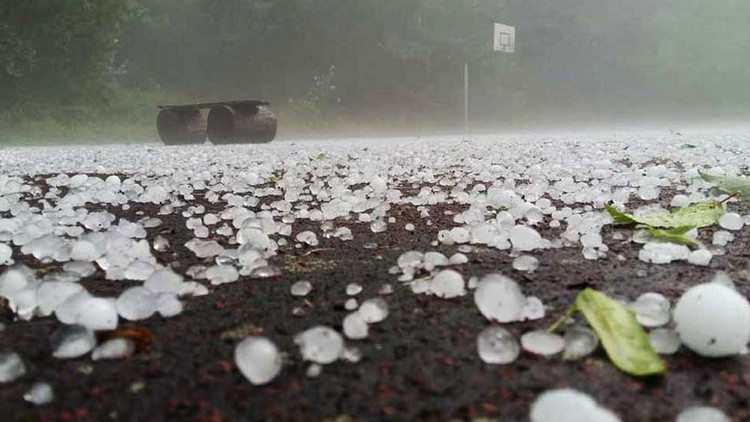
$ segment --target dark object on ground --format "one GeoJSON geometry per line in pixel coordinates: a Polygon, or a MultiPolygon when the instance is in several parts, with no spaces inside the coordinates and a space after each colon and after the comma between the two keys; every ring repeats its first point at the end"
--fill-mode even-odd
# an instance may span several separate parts
{"type": "Polygon", "coordinates": [[[157,120],[157,128],[161,139],[166,145],[195,144],[204,142],[206,137],[215,144],[244,143],[265,143],[270,142],[275,138],[277,127],[277,117],[268,107],[269,103],[265,101],[251,100],[159,106],[160,110],[157,120]],[[209,109],[206,120],[201,109],[209,109]]]}

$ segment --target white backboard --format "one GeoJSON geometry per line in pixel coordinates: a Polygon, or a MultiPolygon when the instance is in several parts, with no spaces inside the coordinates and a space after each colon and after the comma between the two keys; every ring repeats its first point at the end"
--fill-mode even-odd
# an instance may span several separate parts
{"type": "Polygon", "coordinates": [[[515,27],[498,23],[494,23],[494,50],[502,52],[511,53],[515,53],[515,27]]]}

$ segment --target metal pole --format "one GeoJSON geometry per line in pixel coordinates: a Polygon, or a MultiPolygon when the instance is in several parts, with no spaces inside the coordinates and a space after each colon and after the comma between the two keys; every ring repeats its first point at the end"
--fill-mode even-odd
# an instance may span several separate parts
{"type": "Polygon", "coordinates": [[[464,114],[465,134],[467,137],[470,135],[469,116],[469,69],[468,62],[465,62],[464,71],[464,114]]]}

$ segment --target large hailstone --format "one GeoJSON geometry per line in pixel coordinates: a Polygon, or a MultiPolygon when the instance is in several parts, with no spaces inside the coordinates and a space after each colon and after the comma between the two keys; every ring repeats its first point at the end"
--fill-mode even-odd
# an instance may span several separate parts
{"type": "Polygon", "coordinates": [[[339,333],[329,327],[323,326],[315,326],[295,336],[294,341],[300,348],[300,351],[304,359],[310,361],[320,364],[328,364],[334,362],[342,355],[344,348],[344,344],[343,339],[339,333]]]}
{"type": "Polygon", "coordinates": [[[698,354],[709,357],[717,357],[735,355],[741,352],[750,340],[750,304],[747,299],[736,291],[719,283],[705,283],[693,287],[686,291],[679,300],[674,311],[674,320],[677,325],[676,329],[683,343],[698,354]]]}
{"type": "Polygon", "coordinates": [[[490,274],[481,279],[475,291],[474,299],[476,304],[480,311],[487,319],[503,323],[511,322],[519,320],[522,316],[524,307],[526,303],[526,299],[517,283],[508,277],[498,274],[490,274]]]}
{"type": "Polygon", "coordinates": [[[557,389],[547,391],[541,394],[533,403],[531,409],[530,418],[532,422],[619,422],[620,418],[607,409],[600,407],[593,398],[584,393],[571,389],[557,389]]]}
{"type": "Polygon", "coordinates": [[[248,337],[238,344],[235,349],[234,356],[237,366],[240,371],[252,384],[257,385],[267,384],[276,377],[281,370],[282,364],[282,358],[275,344],[266,338],[260,337],[248,337]]]}

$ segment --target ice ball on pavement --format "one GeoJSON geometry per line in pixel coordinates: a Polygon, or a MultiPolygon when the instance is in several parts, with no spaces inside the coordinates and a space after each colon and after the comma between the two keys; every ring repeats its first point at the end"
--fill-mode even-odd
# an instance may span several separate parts
{"type": "Polygon", "coordinates": [[[27,372],[24,364],[20,357],[17,353],[10,351],[0,352],[0,383],[8,383],[13,381],[22,376],[27,372]]]}
{"type": "Polygon", "coordinates": [[[742,229],[744,222],[742,218],[739,214],[732,212],[727,212],[721,216],[718,223],[721,227],[725,229],[734,231],[742,229]]]}
{"type": "Polygon", "coordinates": [[[535,320],[539,319],[544,318],[545,314],[545,309],[544,305],[541,300],[537,297],[533,296],[526,297],[526,302],[522,311],[521,320],[535,320]]]}
{"type": "Polygon", "coordinates": [[[94,349],[91,355],[92,360],[119,359],[125,358],[130,356],[135,352],[136,346],[133,340],[126,338],[113,338],[108,340],[94,349]]]}
{"type": "Polygon", "coordinates": [[[635,313],[636,320],[642,325],[646,327],[657,327],[662,326],[668,323],[671,315],[670,313],[671,305],[668,299],[664,296],[658,293],[649,292],[639,296],[635,302],[630,305],[630,309],[635,313]]]}
{"type": "Polygon", "coordinates": [[[307,295],[312,291],[313,287],[310,282],[305,280],[295,282],[290,289],[290,293],[294,296],[303,297],[307,295]]]}
{"type": "Polygon", "coordinates": [[[731,422],[731,419],[723,412],[717,408],[706,406],[695,406],[684,409],[678,416],[676,422],[731,422]]]}
{"type": "Polygon", "coordinates": [[[491,274],[482,278],[479,282],[474,295],[475,302],[480,311],[487,319],[497,321],[503,323],[517,321],[521,316],[526,303],[526,299],[517,283],[513,280],[505,276],[498,274],[491,274]]]}
{"type": "Polygon", "coordinates": [[[571,327],[566,330],[564,337],[565,344],[563,354],[563,358],[567,360],[574,360],[583,358],[593,353],[598,346],[599,340],[594,331],[588,328],[582,327],[571,327]]]}
{"type": "Polygon", "coordinates": [[[649,340],[652,347],[658,354],[667,355],[675,354],[681,345],[681,341],[676,331],[669,329],[659,328],[661,329],[656,329],[649,333],[649,340]]]}
{"type": "Polygon", "coordinates": [[[302,243],[306,244],[310,246],[316,246],[320,243],[319,242],[314,232],[309,231],[305,231],[300,233],[296,236],[296,240],[302,243]]]}
{"type": "Polygon", "coordinates": [[[328,364],[337,360],[344,350],[344,344],[343,339],[339,333],[329,327],[323,326],[315,326],[295,336],[294,341],[300,348],[300,351],[304,359],[310,361],[321,364],[328,364]]]}
{"type": "Polygon", "coordinates": [[[539,266],[539,262],[537,258],[529,255],[522,255],[514,259],[512,266],[515,270],[523,272],[532,272],[536,270],[539,266]]]}
{"type": "Polygon", "coordinates": [[[479,356],[485,363],[492,364],[507,364],[516,360],[520,354],[521,348],[514,336],[507,330],[501,327],[491,327],[482,331],[477,338],[477,348],[479,356]]]}
{"type": "Polygon", "coordinates": [[[367,323],[370,324],[381,322],[388,316],[389,312],[387,302],[381,298],[374,298],[363,301],[358,311],[367,323]]]}
{"type": "Polygon", "coordinates": [[[30,283],[35,282],[35,276],[33,271],[24,265],[16,265],[4,271],[0,277],[0,297],[10,298],[15,293],[23,289],[30,283]]]}
{"type": "Polygon", "coordinates": [[[343,323],[343,331],[347,338],[354,339],[362,339],[367,337],[369,328],[367,323],[359,312],[352,312],[344,318],[343,323]]]}
{"type": "Polygon", "coordinates": [[[210,267],[206,269],[205,274],[206,278],[210,281],[212,285],[219,285],[227,283],[236,282],[239,278],[239,272],[234,266],[230,265],[216,265],[210,267]]]}
{"type": "Polygon", "coordinates": [[[537,231],[529,227],[521,225],[515,225],[510,231],[510,241],[514,249],[521,251],[529,251],[543,247],[542,238],[537,231]]]}
{"type": "Polygon", "coordinates": [[[183,305],[176,295],[172,293],[160,293],[157,298],[157,305],[156,310],[161,316],[165,318],[169,318],[180,314],[183,310],[183,305]]]}
{"type": "Polygon", "coordinates": [[[531,422],[618,422],[621,420],[617,416],[610,411],[601,407],[587,394],[571,389],[557,389],[555,390],[549,390],[541,394],[532,404],[530,415],[531,422]]]}
{"type": "Polygon", "coordinates": [[[242,374],[254,385],[263,385],[268,383],[274,379],[281,372],[282,363],[282,359],[278,349],[275,344],[268,339],[263,337],[247,337],[236,346],[234,354],[235,363],[242,374]]]}
{"type": "Polygon", "coordinates": [[[96,339],[93,331],[83,326],[77,325],[63,326],[57,329],[52,335],[50,340],[53,350],[53,357],[60,359],[76,358],[84,355],[92,350],[96,345],[96,339]]]}
{"type": "Polygon", "coordinates": [[[547,332],[546,330],[536,330],[524,334],[521,338],[521,344],[524,350],[531,353],[544,356],[551,356],[561,352],[564,349],[565,343],[562,337],[556,334],[547,332]]]}
{"type": "Polygon", "coordinates": [[[31,388],[23,395],[24,400],[35,405],[39,406],[47,404],[53,401],[54,395],[52,387],[49,383],[40,381],[33,384],[31,388]]]}
{"type": "Polygon", "coordinates": [[[717,357],[735,355],[741,352],[750,340],[750,304],[747,299],[736,291],[719,283],[705,283],[693,287],[686,291],[679,300],[674,311],[674,319],[679,337],[686,346],[701,355],[711,357],[717,357]]]}
{"type": "Polygon", "coordinates": [[[103,298],[90,297],[78,304],[76,312],[75,323],[86,327],[92,330],[111,330],[117,328],[118,322],[118,313],[113,301],[109,299],[103,298]]]}
{"type": "Polygon", "coordinates": [[[356,283],[351,283],[346,286],[346,294],[350,296],[354,296],[359,294],[363,289],[361,285],[356,283]]]}
{"type": "Polygon", "coordinates": [[[156,310],[157,304],[157,297],[149,290],[143,287],[137,286],[126,290],[119,296],[115,303],[116,308],[120,316],[131,321],[136,321],[146,319],[152,316],[156,310]]]}
{"type": "Polygon", "coordinates": [[[688,262],[694,265],[705,266],[709,265],[711,260],[713,257],[713,253],[706,249],[699,249],[691,252],[688,258],[688,262]]]}
{"type": "Polygon", "coordinates": [[[74,295],[85,290],[81,285],[75,283],[54,281],[40,283],[38,288],[36,297],[39,315],[44,316],[48,316],[52,314],[58,306],[74,295]]]}
{"type": "Polygon", "coordinates": [[[4,265],[8,263],[9,263],[12,256],[12,248],[3,243],[0,243],[0,265],[4,265]]]}
{"type": "Polygon", "coordinates": [[[452,270],[442,270],[432,280],[430,284],[430,291],[435,295],[441,298],[452,298],[462,296],[466,293],[464,280],[460,273],[452,270]]]}

